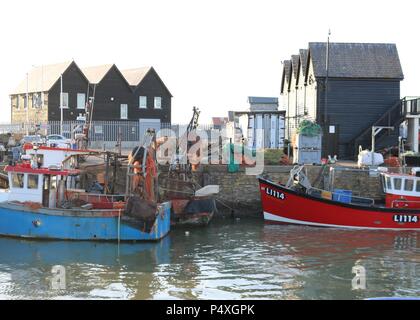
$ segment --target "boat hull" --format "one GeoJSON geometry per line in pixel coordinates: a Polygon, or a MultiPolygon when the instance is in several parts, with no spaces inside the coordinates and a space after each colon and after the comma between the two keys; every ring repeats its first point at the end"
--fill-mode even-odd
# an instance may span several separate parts
{"type": "Polygon", "coordinates": [[[161,204],[154,224],[150,232],[145,232],[138,228],[125,222],[114,210],[110,211],[96,210],[91,211],[87,210],[83,212],[79,211],[60,209],[34,209],[18,204],[4,203],[0,203],[0,236],[6,236],[39,239],[82,240],[107,241],[156,241],[166,236],[170,229],[170,203],[166,202],[161,204]]]}
{"type": "Polygon", "coordinates": [[[331,200],[314,197],[306,194],[301,194],[265,179],[259,178],[261,198],[264,215],[264,219],[268,222],[286,224],[296,224],[323,227],[331,227],[361,229],[379,229],[402,230],[420,230],[420,210],[382,208],[357,205],[336,202],[331,200]]]}

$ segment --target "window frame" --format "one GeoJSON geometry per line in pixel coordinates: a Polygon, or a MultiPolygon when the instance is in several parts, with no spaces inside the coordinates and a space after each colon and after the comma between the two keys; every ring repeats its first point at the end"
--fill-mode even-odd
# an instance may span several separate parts
{"type": "MultiPolygon", "coordinates": [[[[63,103],[62,108],[65,109],[69,109],[69,93],[67,92],[62,92],[63,97],[62,100],[63,103]],[[67,105],[65,105],[65,101],[64,97],[68,98],[66,99],[67,101],[67,105]]],[[[61,106],[61,98],[60,100],[60,108],[61,106]]],[[[61,93],[60,94],[61,96],[61,93]]]]}
{"type": "Polygon", "coordinates": [[[123,120],[128,120],[128,104],[120,104],[120,119],[123,120]],[[124,105],[125,107],[125,117],[123,117],[122,109],[124,105]]]}
{"type": "Polygon", "coordinates": [[[403,179],[401,178],[394,177],[393,180],[393,189],[399,191],[401,191],[403,186],[403,179]],[[399,188],[397,188],[397,186],[396,182],[399,181],[399,188]]]}
{"type": "MultiPolygon", "coordinates": [[[[15,189],[24,189],[25,187],[25,175],[24,173],[12,172],[11,175],[11,181],[12,185],[11,187],[15,189]],[[22,177],[20,182],[18,182],[22,184],[22,186],[17,186],[15,183],[15,177],[19,177],[20,176],[22,177]]],[[[19,178],[18,179],[19,181],[19,178]]]]}
{"type": "Polygon", "coordinates": [[[27,176],[27,189],[30,190],[38,190],[39,188],[39,175],[35,174],[29,174],[25,175],[27,176]],[[30,177],[36,177],[36,180],[33,181],[36,181],[36,187],[30,187],[30,177]]]}
{"type": "Polygon", "coordinates": [[[405,191],[409,192],[413,192],[414,188],[414,179],[405,178],[404,180],[403,189],[405,191]],[[407,189],[408,184],[410,184],[411,182],[411,189],[407,189]]]}
{"type": "Polygon", "coordinates": [[[147,96],[139,96],[139,109],[147,109],[147,96]],[[143,106],[141,102],[142,102],[142,99],[144,99],[145,105],[143,106]]]}
{"type": "Polygon", "coordinates": [[[85,110],[86,104],[86,94],[84,93],[77,93],[76,109],[81,110],[85,110]],[[80,98],[83,94],[83,101],[84,101],[81,108],[80,106],[79,108],[79,96],[80,98]]]}
{"type": "Polygon", "coordinates": [[[158,109],[158,110],[162,109],[162,97],[159,96],[155,96],[154,99],[154,109],[158,109]],[[157,107],[157,101],[161,102],[160,103],[159,107],[157,107]]]}

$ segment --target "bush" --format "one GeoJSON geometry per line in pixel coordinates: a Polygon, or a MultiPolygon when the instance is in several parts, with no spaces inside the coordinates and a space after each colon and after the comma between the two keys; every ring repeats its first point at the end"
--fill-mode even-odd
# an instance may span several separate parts
{"type": "Polygon", "coordinates": [[[264,152],[264,161],[265,165],[279,165],[281,159],[284,154],[283,150],[279,149],[266,149],[264,152]]]}

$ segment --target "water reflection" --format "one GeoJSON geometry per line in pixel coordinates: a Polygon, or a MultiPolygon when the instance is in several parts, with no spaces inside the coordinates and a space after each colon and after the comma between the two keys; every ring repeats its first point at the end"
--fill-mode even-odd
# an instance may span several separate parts
{"type": "Polygon", "coordinates": [[[261,220],[245,220],[238,221],[215,221],[209,228],[174,231],[161,242],[129,244],[77,242],[40,242],[0,238],[0,298],[97,299],[316,299],[358,299],[377,296],[410,296],[419,295],[419,271],[420,257],[416,232],[353,231],[292,226],[265,225],[261,220]],[[62,265],[66,267],[67,289],[62,291],[51,290],[50,274],[52,265],[62,265]],[[351,272],[355,264],[363,265],[367,273],[367,290],[352,290],[351,281],[354,276],[351,272]]]}

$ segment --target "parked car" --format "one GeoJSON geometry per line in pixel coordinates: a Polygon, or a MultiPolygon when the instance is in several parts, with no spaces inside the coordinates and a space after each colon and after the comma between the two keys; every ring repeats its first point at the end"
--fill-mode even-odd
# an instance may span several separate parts
{"type": "Polygon", "coordinates": [[[51,135],[48,135],[47,138],[47,145],[50,146],[54,146],[62,148],[69,148],[71,145],[71,139],[69,139],[61,135],[55,134],[51,135]]]}
{"type": "Polygon", "coordinates": [[[23,145],[26,143],[40,144],[44,144],[45,142],[45,138],[44,138],[40,135],[26,135],[20,140],[20,144],[23,145]]]}

